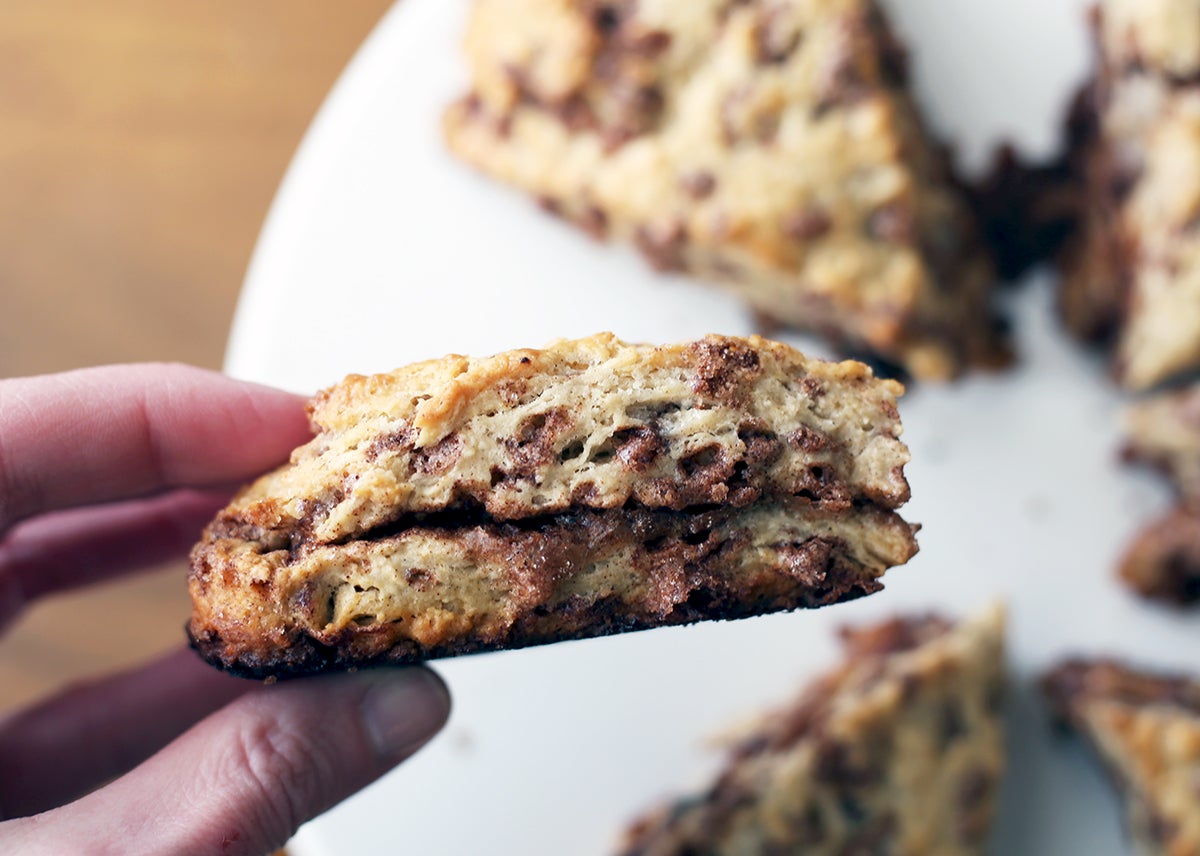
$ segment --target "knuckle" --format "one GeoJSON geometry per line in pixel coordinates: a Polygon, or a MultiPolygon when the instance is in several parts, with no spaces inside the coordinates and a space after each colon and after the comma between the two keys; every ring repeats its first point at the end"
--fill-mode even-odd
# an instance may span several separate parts
{"type": "Polygon", "coordinates": [[[318,784],[326,779],[324,764],[309,742],[280,723],[257,717],[237,732],[232,761],[247,792],[243,804],[249,811],[252,830],[272,845],[281,844],[305,821],[320,808],[318,784]]]}

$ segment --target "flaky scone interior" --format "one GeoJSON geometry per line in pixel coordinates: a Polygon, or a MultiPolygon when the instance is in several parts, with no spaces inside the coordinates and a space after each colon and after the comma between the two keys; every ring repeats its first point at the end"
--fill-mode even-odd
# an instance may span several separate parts
{"type": "Polygon", "coordinates": [[[192,555],[193,643],[209,660],[237,673],[282,675],[377,662],[396,662],[830,603],[876,591],[881,573],[915,554],[914,530],[893,511],[909,497],[896,401],[903,388],[857,363],[826,364],[773,341],[712,336],[675,347],[635,346],[603,335],[480,359],[452,356],[369,377],[353,376],[315,398],[309,408],[317,435],[284,466],[244,489],[208,528],[192,555]]]}

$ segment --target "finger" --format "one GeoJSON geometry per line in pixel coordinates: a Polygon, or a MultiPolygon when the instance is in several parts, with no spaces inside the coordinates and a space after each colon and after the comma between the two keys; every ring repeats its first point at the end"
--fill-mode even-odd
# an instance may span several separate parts
{"type": "Polygon", "coordinates": [[[425,668],[411,667],[296,681],[255,690],[214,714],[127,775],[66,807],[9,823],[11,846],[15,852],[71,852],[81,839],[128,853],[221,853],[227,856],[257,856],[282,845],[298,826],[358,790],[416,751],[440,728],[449,714],[449,697],[441,681],[425,668]]]}
{"type": "Polygon", "coordinates": [[[143,364],[89,369],[48,376],[0,381],[0,532],[17,521],[50,510],[145,495],[165,488],[210,486],[246,478],[281,461],[310,435],[302,399],[282,391],[238,381],[213,372],[180,365],[143,364]]]}
{"type": "Polygon", "coordinates": [[[132,769],[201,719],[259,685],[218,672],[185,648],[144,666],[94,682],[76,686],[0,721],[0,803],[7,817],[28,815],[61,805],[132,769]]]}
{"type": "Polygon", "coordinates": [[[186,554],[206,523],[228,499],[230,491],[203,491],[181,490],[157,497],[46,514],[17,525],[0,542],[0,629],[25,605],[42,595],[77,586],[98,582],[120,574],[153,567],[186,554]]]}

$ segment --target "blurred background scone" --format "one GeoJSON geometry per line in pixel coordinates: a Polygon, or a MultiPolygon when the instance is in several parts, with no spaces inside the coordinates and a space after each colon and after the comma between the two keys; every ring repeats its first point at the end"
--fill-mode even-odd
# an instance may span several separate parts
{"type": "Polygon", "coordinates": [[[533,195],[546,210],[572,221],[596,238],[633,243],[658,270],[687,272],[730,288],[771,321],[818,332],[851,352],[874,354],[919,378],[951,378],[968,366],[1001,364],[1005,358],[988,306],[995,274],[966,201],[953,184],[945,156],[927,134],[907,87],[906,56],[872,0],[766,0],[639,4],[577,0],[476,0],[465,40],[472,88],[444,117],[451,150],[474,166],[533,195]]]}

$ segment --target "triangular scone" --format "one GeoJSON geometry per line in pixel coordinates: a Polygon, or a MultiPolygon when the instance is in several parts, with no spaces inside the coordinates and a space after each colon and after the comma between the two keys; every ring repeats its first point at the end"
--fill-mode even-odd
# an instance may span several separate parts
{"type": "Polygon", "coordinates": [[[480,359],[452,356],[369,377],[353,376],[315,398],[310,411],[318,434],[283,467],[243,490],[211,524],[192,555],[193,643],[213,663],[247,674],[288,674],[373,662],[398,662],[831,603],[877,591],[882,572],[915,554],[914,530],[893,511],[908,498],[895,382],[876,380],[861,363],[825,363],[767,339],[717,337],[669,347],[633,346],[605,335],[480,359]]]}
{"type": "Polygon", "coordinates": [[[797,852],[810,856],[875,853],[893,856],[945,856],[984,853],[1004,764],[1002,705],[1004,680],[1002,612],[997,607],[972,620],[955,625],[935,617],[898,619],[845,634],[848,658],[844,666],[814,684],[795,704],[768,717],[736,750],[715,784],[706,792],[642,821],[631,831],[621,851],[623,856],[760,856],[797,852]]]}
{"type": "Polygon", "coordinates": [[[1074,251],[1067,253],[1061,303],[1067,325],[1083,337],[1116,340],[1115,372],[1127,387],[1143,389],[1200,367],[1200,233],[1196,228],[1200,207],[1200,4],[1197,0],[1102,0],[1095,17],[1098,67],[1094,80],[1081,98],[1073,122],[1076,129],[1072,159],[1078,164],[1082,189],[1082,218],[1074,251]]]}
{"type": "Polygon", "coordinates": [[[1081,733],[1094,746],[1124,797],[1126,818],[1133,839],[1143,856],[1195,856],[1200,850],[1200,682],[1185,677],[1151,675],[1110,661],[1078,661],[1065,663],[1047,676],[1044,686],[1058,717],[1081,733]]]}
{"type": "Polygon", "coordinates": [[[464,161],[535,196],[545,209],[574,222],[594,236],[634,244],[658,270],[684,271],[727,286],[770,320],[819,332],[853,352],[872,352],[922,378],[945,378],[972,363],[992,363],[1002,358],[988,305],[994,275],[965,200],[956,189],[941,151],[927,138],[907,87],[904,55],[874,0],[669,0],[475,0],[466,38],[471,80],[469,94],[449,108],[444,123],[448,145],[464,161]]]}

